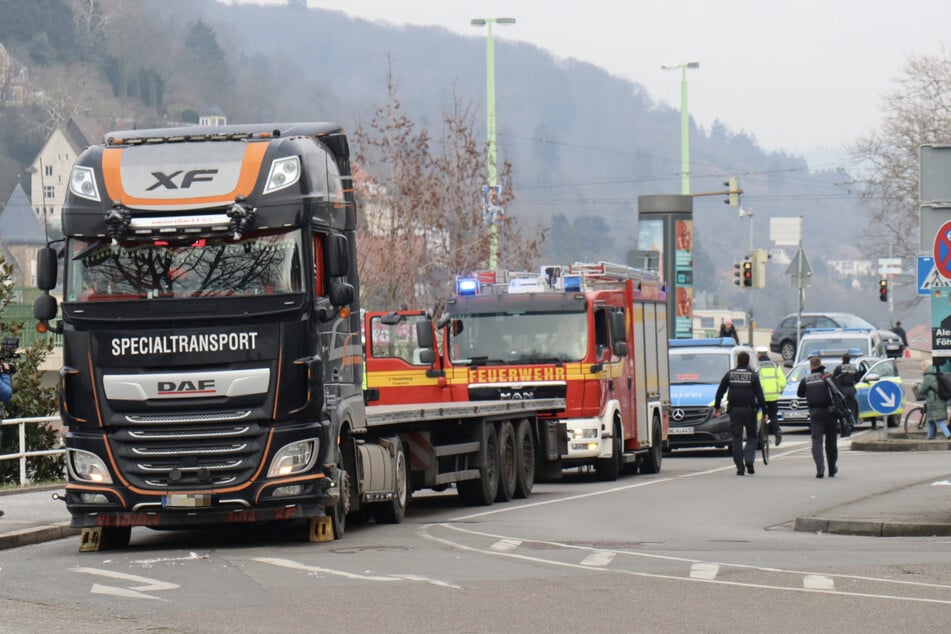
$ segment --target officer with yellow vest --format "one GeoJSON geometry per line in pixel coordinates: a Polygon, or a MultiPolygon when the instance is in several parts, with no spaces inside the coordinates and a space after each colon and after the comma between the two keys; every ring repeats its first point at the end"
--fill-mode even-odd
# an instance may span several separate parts
{"type": "Polygon", "coordinates": [[[758,346],[756,350],[759,369],[758,372],[766,403],[771,428],[770,432],[774,434],[776,447],[781,444],[782,436],[778,415],[778,400],[787,383],[784,371],[774,362],[769,359],[767,346],[758,346]]]}

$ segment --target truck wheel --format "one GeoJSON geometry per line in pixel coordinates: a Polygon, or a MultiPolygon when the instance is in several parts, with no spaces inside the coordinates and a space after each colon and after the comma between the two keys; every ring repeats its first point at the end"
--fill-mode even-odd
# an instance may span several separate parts
{"type": "Polygon", "coordinates": [[[622,455],[621,437],[621,433],[619,421],[615,418],[613,429],[613,434],[611,440],[612,452],[610,457],[605,459],[598,459],[596,463],[596,474],[599,480],[604,481],[616,481],[620,473],[622,455]]]}
{"type": "Polygon", "coordinates": [[[129,545],[131,536],[131,526],[123,527],[102,527],[100,535],[100,550],[107,550],[124,549],[129,545]]]}
{"type": "Polygon", "coordinates": [[[344,466],[339,445],[336,450],[336,459],[338,483],[339,497],[338,502],[332,507],[327,507],[326,510],[331,519],[334,539],[337,540],[342,539],[346,531],[346,525],[347,515],[350,509],[350,480],[349,475],[344,466]]]}
{"type": "Polygon", "coordinates": [[[655,474],[660,472],[662,464],[663,452],[661,436],[661,427],[659,418],[655,415],[653,419],[652,429],[651,446],[641,465],[641,473],[655,474]]]}
{"type": "Polygon", "coordinates": [[[519,498],[526,498],[530,496],[533,487],[535,476],[535,446],[531,426],[528,421],[523,419],[518,424],[515,430],[516,452],[516,481],[514,497],[519,498]]]}
{"type": "Polygon", "coordinates": [[[395,494],[392,500],[376,504],[372,507],[374,517],[377,523],[398,524],[403,520],[410,497],[408,485],[408,477],[405,454],[402,443],[397,439],[395,443],[395,453],[394,459],[395,467],[395,494]]]}
{"type": "Polygon", "coordinates": [[[473,506],[484,506],[492,504],[497,495],[499,483],[499,446],[494,426],[490,423],[483,425],[482,433],[484,440],[484,445],[485,462],[479,467],[480,477],[476,479],[464,480],[457,483],[457,490],[464,503],[473,506]]]}
{"type": "Polygon", "coordinates": [[[514,428],[511,422],[503,421],[498,428],[499,456],[499,483],[496,502],[506,502],[511,500],[515,492],[518,468],[518,458],[514,428]]]}

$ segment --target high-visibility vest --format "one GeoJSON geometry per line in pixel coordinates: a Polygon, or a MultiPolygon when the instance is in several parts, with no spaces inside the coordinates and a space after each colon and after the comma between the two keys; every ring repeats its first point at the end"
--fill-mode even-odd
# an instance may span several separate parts
{"type": "Polygon", "coordinates": [[[760,361],[759,376],[764,395],[765,401],[770,402],[777,401],[786,386],[786,380],[785,375],[778,365],[770,361],[760,361]]]}

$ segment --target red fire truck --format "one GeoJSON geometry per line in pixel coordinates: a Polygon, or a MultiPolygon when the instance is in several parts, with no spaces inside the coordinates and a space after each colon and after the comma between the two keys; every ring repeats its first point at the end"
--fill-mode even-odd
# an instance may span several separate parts
{"type": "Polygon", "coordinates": [[[669,387],[665,292],[656,274],[625,266],[603,263],[543,266],[538,274],[511,273],[498,283],[471,278],[458,279],[456,294],[448,303],[446,312],[435,325],[424,312],[369,313],[365,319],[368,401],[372,404],[508,401],[564,398],[566,409],[550,416],[560,424],[546,429],[564,437],[554,439],[561,450],[554,456],[543,435],[533,430],[534,448],[525,441],[513,443],[524,452],[535,451],[533,460],[518,456],[514,470],[539,469],[546,478],[558,477],[563,467],[593,464],[600,479],[615,480],[626,464],[647,473],[659,472],[668,437],[669,387]]]}

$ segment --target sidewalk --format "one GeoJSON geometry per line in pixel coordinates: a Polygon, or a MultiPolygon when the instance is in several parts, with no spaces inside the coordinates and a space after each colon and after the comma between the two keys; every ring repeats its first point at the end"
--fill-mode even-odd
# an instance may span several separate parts
{"type": "MultiPolygon", "coordinates": [[[[825,510],[811,516],[795,518],[794,527],[796,531],[876,536],[951,536],[951,483],[937,484],[929,480],[906,487],[873,495],[861,500],[825,510]]],[[[0,550],[78,535],[80,531],[69,527],[70,517],[64,502],[51,498],[54,493],[64,494],[64,485],[0,491],[0,507],[5,513],[0,519],[0,550]]],[[[900,451],[951,450],[951,441],[939,440],[928,441],[921,437],[904,438],[904,431],[889,430],[887,438],[855,439],[851,448],[862,451],[900,451]]]]}

